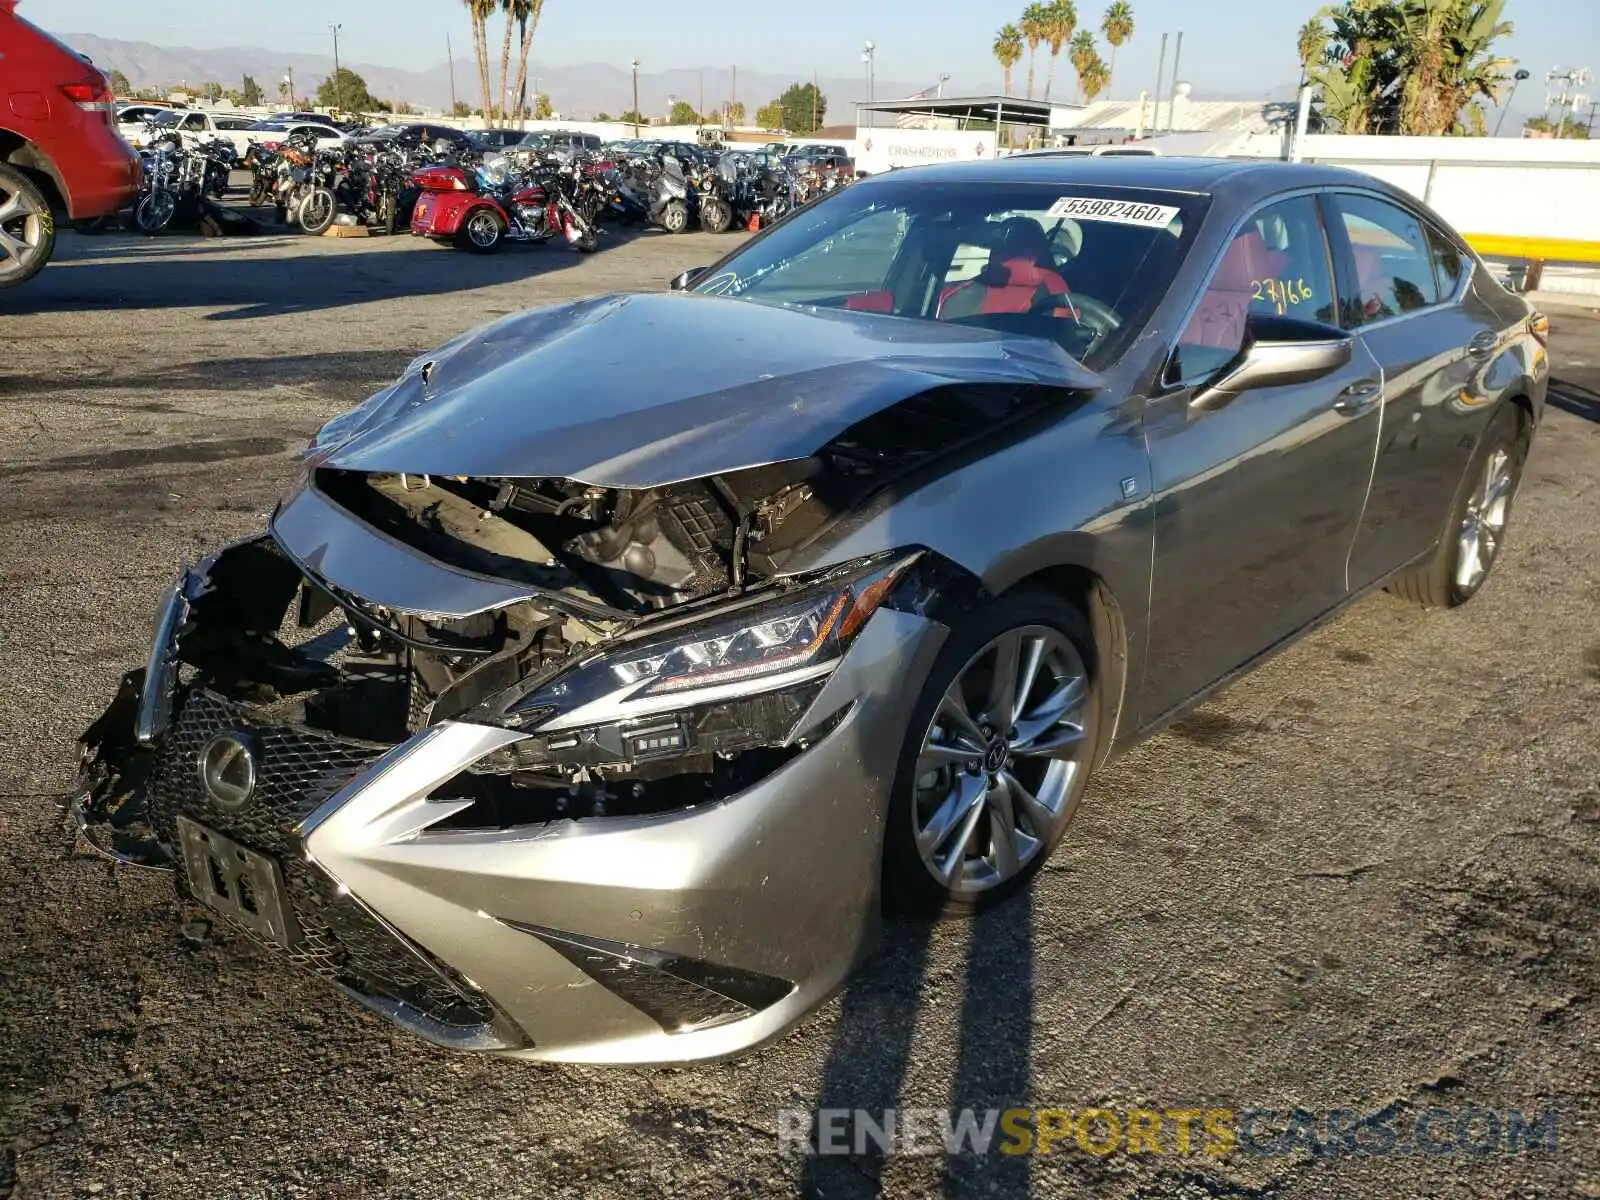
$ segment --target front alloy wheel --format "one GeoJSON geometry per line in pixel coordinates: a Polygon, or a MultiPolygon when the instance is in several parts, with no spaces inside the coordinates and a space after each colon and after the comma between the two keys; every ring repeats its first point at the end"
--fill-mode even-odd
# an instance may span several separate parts
{"type": "Polygon", "coordinates": [[[885,897],[888,907],[926,914],[963,915],[1019,888],[1042,865],[1074,815],[1096,753],[1100,721],[1091,636],[1084,616],[1060,597],[1026,591],[1001,598],[955,627],[931,672],[924,695],[913,714],[896,781],[885,839],[885,897]]]}
{"type": "Polygon", "coordinates": [[[42,269],[52,254],[55,237],[54,221],[47,201],[41,191],[27,176],[9,167],[0,166],[0,288],[14,286],[31,278],[42,269]]]}
{"type": "Polygon", "coordinates": [[[955,893],[982,892],[1017,876],[1057,834],[1088,735],[1083,725],[1088,692],[1086,672],[1074,648],[1058,630],[1029,626],[1000,634],[971,659],[948,688],[924,740],[916,780],[916,843],[924,864],[938,882],[955,893]]]}

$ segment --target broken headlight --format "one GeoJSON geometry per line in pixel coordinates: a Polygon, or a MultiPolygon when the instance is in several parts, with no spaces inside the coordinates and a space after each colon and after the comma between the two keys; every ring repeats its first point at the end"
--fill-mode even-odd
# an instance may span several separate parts
{"type": "Polygon", "coordinates": [[[879,556],[767,601],[744,605],[735,613],[693,622],[672,635],[622,647],[577,666],[516,704],[506,718],[508,724],[536,726],[543,732],[633,718],[801,684],[828,674],[916,555],[879,556]],[[553,715],[543,723],[538,718],[554,709],[553,715]]]}

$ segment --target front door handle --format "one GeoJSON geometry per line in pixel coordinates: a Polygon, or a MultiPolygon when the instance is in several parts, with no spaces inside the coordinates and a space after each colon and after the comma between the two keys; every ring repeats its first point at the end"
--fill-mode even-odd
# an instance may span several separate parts
{"type": "Polygon", "coordinates": [[[1365,411],[1381,400],[1383,392],[1382,381],[1374,379],[1364,379],[1350,385],[1341,392],[1333,406],[1334,411],[1344,416],[1353,416],[1365,411]]]}
{"type": "Polygon", "coordinates": [[[1490,355],[1497,347],[1499,343],[1498,335],[1492,331],[1485,330],[1473,335],[1467,346],[1467,353],[1474,358],[1484,358],[1490,355]]]}

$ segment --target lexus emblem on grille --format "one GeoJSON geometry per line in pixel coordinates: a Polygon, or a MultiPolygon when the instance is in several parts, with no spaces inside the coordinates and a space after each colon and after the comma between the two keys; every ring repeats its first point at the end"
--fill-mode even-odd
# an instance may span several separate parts
{"type": "Polygon", "coordinates": [[[242,808],[254,793],[257,781],[257,765],[254,741],[247,731],[236,729],[217,734],[208,741],[199,753],[198,764],[201,782],[212,801],[222,808],[232,811],[242,808]]]}

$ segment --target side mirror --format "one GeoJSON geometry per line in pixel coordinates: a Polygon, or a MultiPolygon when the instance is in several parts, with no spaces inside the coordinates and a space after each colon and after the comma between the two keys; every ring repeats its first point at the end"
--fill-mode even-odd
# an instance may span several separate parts
{"type": "Polygon", "coordinates": [[[686,291],[691,287],[704,275],[709,267],[703,266],[690,268],[671,279],[669,283],[670,291],[686,291]]]}
{"type": "Polygon", "coordinates": [[[1209,412],[1222,408],[1244,392],[1266,387],[1284,386],[1313,381],[1333,373],[1349,363],[1353,356],[1353,338],[1343,331],[1319,323],[1286,318],[1252,316],[1249,322],[1244,349],[1216,378],[1199,388],[1189,402],[1190,411],[1209,412]]]}

